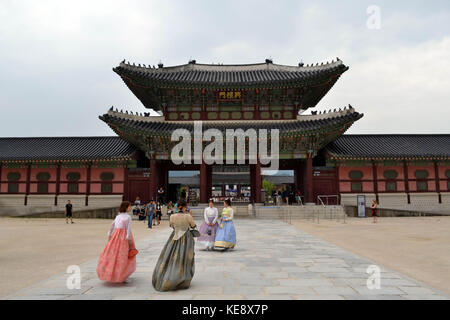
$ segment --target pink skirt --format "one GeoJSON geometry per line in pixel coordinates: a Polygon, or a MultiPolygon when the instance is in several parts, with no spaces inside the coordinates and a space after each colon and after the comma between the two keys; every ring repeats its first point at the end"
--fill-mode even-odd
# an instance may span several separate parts
{"type": "MultiPolygon", "coordinates": [[[[97,274],[100,280],[103,280],[116,283],[120,283],[125,281],[136,269],[136,256],[130,259],[128,258],[129,246],[128,240],[126,238],[126,229],[116,229],[100,256],[97,268],[97,274]]],[[[132,236],[133,246],[134,248],[134,240],[132,236]]]]}

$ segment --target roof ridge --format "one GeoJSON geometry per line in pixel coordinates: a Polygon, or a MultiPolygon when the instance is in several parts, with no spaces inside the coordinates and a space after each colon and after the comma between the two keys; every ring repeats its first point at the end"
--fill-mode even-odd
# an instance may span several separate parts
{"type": "Polygon", "coordinates": [[[341,136],[450,136],[450,133],[446,134],[447,133],[417,133],[419,134],[411,133],[391,133],[393,134],[388,133],[384,133],[382,134],[344,134],[341,136]]]}
{"type": "Polygon", "coordinates": [[[79,138],[121,138],[118,136],[39,136],[31,137],[27,136],[29,137],[0,137],[0,139],[52,139],[79,138]]]}
{"type": "Polygon", "coordinates": [[[131,69],[141,70],[149,72],[158,72],[181,71],[233,71],[231,70],[226,70],[235,68],[244,70],[241,71],[256,71],[260,70],[281,71],[289,71],[293,72],[300,71],[318,70],[336,66],[337,65],[343,65],[343,61],[336,57],[336,60],[322,62],[314,64],[314,63],[305,65],[302,61],[296,65],[292,65],[276,64],[271,61],[267,62],[248,64],[210,64],[191,62],[184,64],[164,67],[161,63],[158,68],[150,65],[131,63],[124,60],[120,62],[119,67],[131,69]],[[265,67],[263,68],[255,68],[257,67],[265,67]]]}

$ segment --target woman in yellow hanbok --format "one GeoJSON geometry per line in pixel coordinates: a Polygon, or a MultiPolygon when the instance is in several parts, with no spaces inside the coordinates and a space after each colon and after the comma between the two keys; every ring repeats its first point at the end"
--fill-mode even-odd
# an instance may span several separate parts
{"type": "Polygon", "coordinates": [[[219,224],[219,228],[217,230],[214,245],[215,248],[222,248],[226,250],[229,249],[234,248],[236,244],[236,233],[233,221],[234,216],[233,212],[233,208],[231,206],[231,201],[227,198],[224,203],[224,208],[223,208],[221,220],[219,224]]]}

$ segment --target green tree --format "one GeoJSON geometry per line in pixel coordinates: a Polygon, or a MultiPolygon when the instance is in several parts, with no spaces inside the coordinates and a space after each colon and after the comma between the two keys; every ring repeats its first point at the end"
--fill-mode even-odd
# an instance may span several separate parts
{"type": "Polygon", "coordinates": [[[270,197],[271,196],[274,189],[274,183],[269,181],[265,179],[263,179],[262,185],[263,189],[267,191],[267,195],[270,197]]]}

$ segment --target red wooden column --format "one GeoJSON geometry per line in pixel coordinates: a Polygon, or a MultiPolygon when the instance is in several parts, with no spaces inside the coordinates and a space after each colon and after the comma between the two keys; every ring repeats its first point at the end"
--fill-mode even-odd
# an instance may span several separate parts
{"type": "Polygon", "coordinates": [[[208,185],[208,170],[207,165],[203,160],[200,166],[200,203],[207,203],[208,201],[208,191],[207,193],[208,185]]]}
{"type": "Polygon", "coordinates": [[[31,165],[30,163],[27,167],[26,182],[26,193],[24,203],[25,207],[27,205],[28,197],[28,196],[30,193],[30,187],[31,169],[31,165]]]}
{"type": "Polygon", "coordinates": [[[87,170],[86,183],[86,190],[85,205],[88,206],[88,199],[90,194],[91,184],[91,168],[92,164],[88,164],[87,170]]]}
{"type": "Polygon", "coordinates": [[[61,168],[61,164],[58,164],[57,167],[56,185],[56,192],[54,205],[57,206],[58,204],[58,197],[60,193],[60,184],[61,168]]]}
{"type": "Polygon", "coordinates": [[[128,166],[126,162],[124,165],[124,182],[123,201],[128,200],[129,200],[129,183],[128,170],[128,166]]]}
{"type": "Polygon", "coordinates": [[[212,165],[208,165],[207,168],[207,194],[208,202],[211,197],[212,199],[212,185],[213,187],[212,180],[212,165]]]}
{"type": "Polygon", "coordinates": [[[257,159],[257,163],[255,166],[255,201],[256,203],[260,203],[262,202],[261,195],[262,184],[261,177],[261,164],[259,158],[257,159]]]}
{"type": "Polygon", "coordinates": [[[377,169],[377,165],[375,161],[372,161],[373,180],[373,182],[374,192],[376,196],[376,200],[378,204],[379,201],[378,188],[378,178],[377,169]]]}
{"type": "Polygon", "coordinates": [[[157,189],[158,187],[158,190],[161,185],[163,187],[165,192],[164,197],[165,199],[163,200],[166,200],[168,195],[168,167],[166,162],[164,161],[162,161],[158,166],[159,177],[158,178],[158,182],[157,189]]]}
{"type": "Polygon", "coordinates": [[[437,163],[437,161],[434,161],[435,179],[436,191],[438,194],[438,202],[441,203],[442,203],[441,193],[440,192],[439,175],[439,171],[437,163]]]}
{"type": "Polygon", "coordinates": [[[338,197],[338,203],[336,204],[340,205],[341,204],[340,185],[340,163],[338,162],[336,162],[335,171],[336,186],[336,190],[338,197]]]}
{"type": "Polygon", "coordinates": [[[255,198],[256,192],[256,178],[255,180],[256,172],[256,166],[255,164],[251,164],[249,165],[250,169],[250,198],[251,202],[256,202],[256,196],[255,198]]]}
{"type": "Polygon", "coordinates": [[[2,167],[3,165],[0,161],[0,189],[1,191],[2,180],[3,182],[2,177],[2,167]]]}
{"type": "Polygon", "coordinates": [[[410,200],[409,186],[408,169],[407,161],[405,161],[403,162],[404,174],[404,178],[405,190],[407,194],[407,203],[409,204],[411,203],[410,200]]]}
{"type": "Polygon", "coordinates": [[[306,195],[305,202],[308,203],[314,203],[313,190],[313,169],[312,162],[313,158],[311,153],[308,153],[308,156],[306,160],[305,174],[306,190],[306,195]]]}
{"type": "Polygon", "coordinates": [[[157,186],[157,170],[156,161],[153,156],[151,156],[150,161],[150,165],[149,184],[150,184],[149,189],[149,196],[150,200],[155,200],[156,202],[157,196],[156,198],[157,186]]]}

